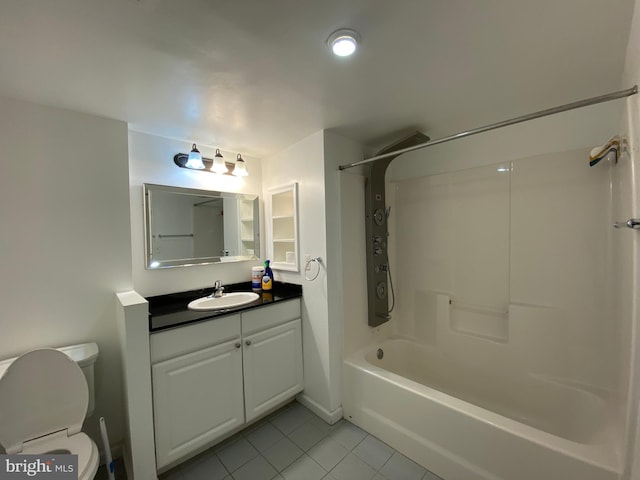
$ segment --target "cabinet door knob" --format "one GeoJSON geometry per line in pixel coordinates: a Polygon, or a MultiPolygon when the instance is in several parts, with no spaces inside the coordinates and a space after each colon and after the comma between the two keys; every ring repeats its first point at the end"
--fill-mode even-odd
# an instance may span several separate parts
{"type": "Polygon", "coordinates": [[[250,346],[252,342],[250,341],[252,340],[246,340],[245,343],[245,345],[250,346]]]}
{"type": "Polygon", "coordinates": [[[235,344],[235,348],[240,348],[241,346],[241,342],[236,342],[235,344]]]}

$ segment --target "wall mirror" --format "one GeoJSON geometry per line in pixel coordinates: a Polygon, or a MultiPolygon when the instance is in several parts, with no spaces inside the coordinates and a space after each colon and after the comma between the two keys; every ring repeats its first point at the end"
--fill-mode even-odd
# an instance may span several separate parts
{"type": "Polygon", "coordinates": [[[145,223],[145,264],[147,269],[152,269],[249,260],[259,257],[259,200],[257,195],[251,195],[148,184],[144,184],[143,188],[145,223]]]}

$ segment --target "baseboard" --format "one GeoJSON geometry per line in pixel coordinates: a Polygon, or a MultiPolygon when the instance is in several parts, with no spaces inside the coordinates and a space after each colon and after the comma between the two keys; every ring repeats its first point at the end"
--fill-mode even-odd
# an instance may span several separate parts
{"type": "Polygon", "coordinates": [[[303,393],[296,396],[296,400],[314,413],[325,421],[330,424],[334,424],[344,417],[343,416],[342,406],[332,411],[327,410],[309,397],[303,393]]]}

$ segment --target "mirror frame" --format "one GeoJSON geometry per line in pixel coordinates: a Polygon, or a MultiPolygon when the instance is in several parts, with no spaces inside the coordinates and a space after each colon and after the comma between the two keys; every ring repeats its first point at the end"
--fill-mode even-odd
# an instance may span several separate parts
{"type": "Polygon", "coordinates": [[[145,268],[149,270],[210,264],[246,261],[258,259],[260,254],[260,232],[259,195],[215,191],[143,183],[144,219],[144,250],[145,268]],[[249,200],[253,202],[253,211],[254,255],[217,256],[164,260],[153,260],[153,236],[151,231],[153,214],[153,192],[162,192],[213,198],[232,198],[249,200]]]}

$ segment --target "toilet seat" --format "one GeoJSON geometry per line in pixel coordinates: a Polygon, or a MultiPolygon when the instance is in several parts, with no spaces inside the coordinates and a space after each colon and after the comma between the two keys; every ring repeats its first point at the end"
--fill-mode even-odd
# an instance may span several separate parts
{"type": "Polygon", "coordinates": [[[78,480],[91,479],[96,475],[99,464],[99,453],[96,445],[87,435],[82,432],[71,436],[67,436],[66,432],[63,431],[23,443],[21,454],[27,454],[66,453],[78,455],[78,480]]]}
{"type": "Polygon", "coordinates": [[[95,443],[80,430],[87,411],[89,396],[87,383],[80,367],[64,353],[54,349],[41,349],[26,353],[14,360],[0,379],[0,444],[4,447],[7,454],[26,453],[44,453],[67,450],[78,455],[79,478],[92,478],[97,469],[99,457],[95,443]]]}

